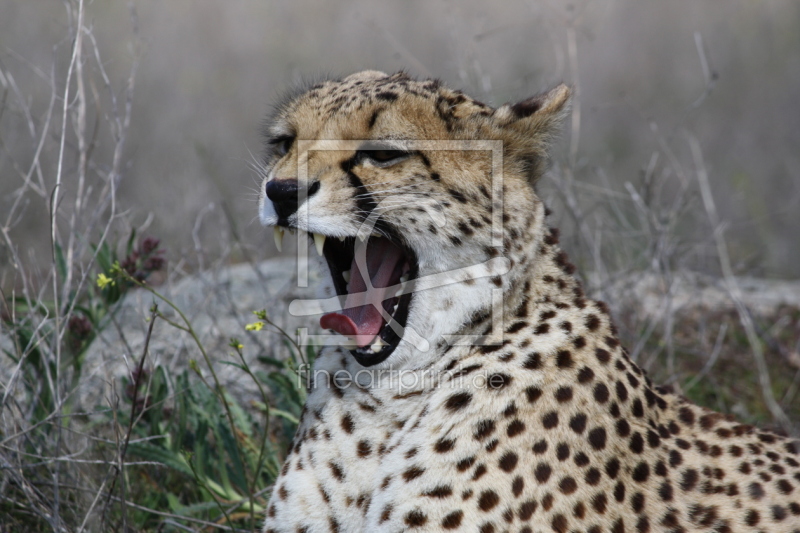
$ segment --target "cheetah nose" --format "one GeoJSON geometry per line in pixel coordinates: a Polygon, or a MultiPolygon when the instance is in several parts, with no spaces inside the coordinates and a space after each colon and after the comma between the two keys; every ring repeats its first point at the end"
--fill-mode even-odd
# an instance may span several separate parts
{"type": "Polygon", "coordinates": [[[305,200],[306,196],[310,197],[317,193],[320,188],[320,181],[316,181],[306,190],[300,186],[297,179],[280,179],[276,178],[266,183],[265,189],[266,195],[273,203],[276,212],[279,218],[279,223],[285,223],[290,216],[297,211],[300,200],[305,200]]]}
{"type": "Polygon", "coordinates": [[[298,199],[300,188],[297,179],[274,179],[266,183],[266,195],[273,203],[274,207],[279,219],[284,220],[297,211],[298,205],[298,199]]]}

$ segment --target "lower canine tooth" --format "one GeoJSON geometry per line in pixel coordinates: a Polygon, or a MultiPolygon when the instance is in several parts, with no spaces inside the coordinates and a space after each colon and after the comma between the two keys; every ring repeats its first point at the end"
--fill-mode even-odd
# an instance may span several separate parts
{"type": "Polygon", "coordinates": [[[318,255],[323,256],[323,250],[326,237],[327,236],[315,233],[314,232],[313,236],[316,248],[318,255]]]}
{"type": "Polygon", "coordinates": [[[282,252],[282,242],[284,235],[284,228],[277,226],[274,229],[274,240],[276,247],[279,252],[282,252]]]}
{"type": "Polygon", "coordinates": [[[387,345],[379,336],[378,338],[371,346],[371,351],[374,353],[378,353],[376,352],[380,351],[383,346],[387,345]]]}

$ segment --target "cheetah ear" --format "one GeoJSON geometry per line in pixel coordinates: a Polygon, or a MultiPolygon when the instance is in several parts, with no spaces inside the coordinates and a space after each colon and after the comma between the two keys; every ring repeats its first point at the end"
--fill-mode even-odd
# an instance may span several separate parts
{"type": "Polygon", "coordinates": [[[493,117],[499,126],[508,126],[525,129],[546,130],[558,127],[568,112],[572,91],[566,84],[561,84],[550,90],[514,104],[505,104],[494,111],[493,117]]]}
{"type": "Polygon", "coordinates": [[[514,104],[506,104],[496,109],[492,117],[495,127],[499,128],[499,136],[503,140],[505,156],[511,161],[516,161],[520,172],[524,174],[532,185],[545,171],[550,142],[557,133],[563,120],[569,112],[569,105],[572,91],[567,85],[562,84],[549,91],[514,104]]]}

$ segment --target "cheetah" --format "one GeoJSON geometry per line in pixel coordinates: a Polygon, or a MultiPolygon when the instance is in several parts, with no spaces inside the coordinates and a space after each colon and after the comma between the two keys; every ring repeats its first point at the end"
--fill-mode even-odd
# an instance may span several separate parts
{"type": "Polygon", "coordinates": [[[655,386],[620,344],[606,304],[586,298],[554,230],[545,221],[547,210],[532,188],[545,169],[547,150],[569,108],[571,89],[564,85],[522,101],[493,108],[433,80],[416,80],[407,75],[366,71],[315,85],[279,106],[267,125],[268,147],[259,206],[260,222],[273,227],[279,246],[286,228],[308,233],[312,256],[330,273],[320,301],[321,326],[343,342],[322,348],[315,362],[310,390],[297,431],[268,503],[263,532],[388,532],[411,531],[517,532],[800,532],[800,457],[796,441],[737,422],[731,417],[695,405],[664,387],[655,386]]]}

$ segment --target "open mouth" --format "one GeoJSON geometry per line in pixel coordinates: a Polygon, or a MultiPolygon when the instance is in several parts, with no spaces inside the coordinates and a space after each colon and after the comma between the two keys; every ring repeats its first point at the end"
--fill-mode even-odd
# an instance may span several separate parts
{"type": "Polygon", "coordinates": [[[378,236],[372,236],[364,241],[351,236],[342,240],[334,238],[325,238],[322,251],[329,267],[336,291],[342,304],[341,312],[329,313],[322,316],[319,322],[322,328],[332,330],[348,338],[346,345],[359,364],[372,367],[388,358],[400,342],[407,319],[412,296],[413,281],[417,275],[417,262],[413,252],[398,244],[396,240],[378,236]]]}

